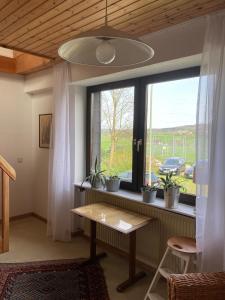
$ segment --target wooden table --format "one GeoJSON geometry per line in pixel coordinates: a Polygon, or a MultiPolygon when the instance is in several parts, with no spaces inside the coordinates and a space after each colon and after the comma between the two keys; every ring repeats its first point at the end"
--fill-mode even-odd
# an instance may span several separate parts
{"type": "Polygon", "coordinates": [[[136,230],[148,224],[154,218],[147,217],[124,209],[104,203],[96,203],[77,208],[72,210],[72,212],[81,216],[87,218],[91,221],[90,236],[90,257],[88,261],[92,261],[106,256],[106,253],[96,254],[96,224],[97,222],[120,232],[129,235],[129,279],[118,285],[117,289],[120,293],[140,279],[145,276],[145,273],[143,272],[136,273],[136,230]]]}

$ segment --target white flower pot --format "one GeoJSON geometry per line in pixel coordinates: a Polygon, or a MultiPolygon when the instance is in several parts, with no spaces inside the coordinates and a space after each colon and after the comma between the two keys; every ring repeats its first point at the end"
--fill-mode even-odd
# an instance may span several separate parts
{"type": "Polygon", "coordinates": [[[164,189],[164,197],[165,203],[165,207],[170,209],[174,209],[178,207],[179,198],[180,194],[180,189],[178,188],[172,187],[174,188],[169,188],[166,192],[164,189]]]}
{"type": "Polygon", "coordinates": [[[156,196],[157,191],[142,191],[143,198],[143,202],[148,203],[153,203],[155,202],[156,196]]]}
{"type": "Polygon", "coordinates": [[[92,185],[91,183],[92,188],[98,189],[102,188],[102,183],[100,179],[95,179],[92,183],[92,185]]]}
{"type": "Polygon", "coordinates": [[[120,179],[118,178],[116,179],[107,179],[106,182],[106,187],[107,191],[112,192],[118,192],[120,185],[120,179]]]}

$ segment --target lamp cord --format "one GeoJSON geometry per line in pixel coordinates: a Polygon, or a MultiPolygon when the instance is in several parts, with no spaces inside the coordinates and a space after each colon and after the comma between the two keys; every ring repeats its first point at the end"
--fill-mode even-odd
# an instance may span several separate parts
{"type": "Polygon", "coordinates": [[[108,24],[108,4],[107,0],[106,0],[105,4],[106,2],[105,9],[105,26],[109,25],[108,24]]]}

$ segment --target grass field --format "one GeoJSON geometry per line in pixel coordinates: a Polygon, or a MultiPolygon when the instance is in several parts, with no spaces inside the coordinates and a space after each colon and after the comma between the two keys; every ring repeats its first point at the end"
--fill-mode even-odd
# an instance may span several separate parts
{"type": "MultiPolygon", "coordinates": [[[[195,136],[194,127],[188,126],[187,127],[158,130],[153,130],[151,138],[147,132],[146,151],[146,171],[150,171],[154,172],[156,176],[160,176],[158,172],[159,165],[163,163],[166,158],[171,157],[180,157],[185,159],[187,166],[193,165],[195,161],[195,136]],[[151,154],[150,151],[150,143],[151,145],[151,154]]],[[[111,139],[110,135],[107,131],[103,131],[101,137],[101,169],[106,171],[107,175],[119,174],[131,171],[132,169],[132,132],[128,130],[122,130],[117,133],[116,151],[114,152],[113,159],[111,166],[109,164],[111,144],[111,139]]],[[[191,194],[195,194],[195,185],[192,180],[185,178],[183,174],[177,176],[183,180],[183,185],[186,189],[186,193],[191,194]]]]}

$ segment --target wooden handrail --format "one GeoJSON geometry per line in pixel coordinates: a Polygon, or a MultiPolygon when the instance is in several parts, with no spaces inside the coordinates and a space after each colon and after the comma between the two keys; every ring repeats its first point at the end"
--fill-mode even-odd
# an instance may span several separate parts
{"type": "Polygon", "coordinates": [[[9,179],[15,180],[16,178],[16,173],[13,167],[0,155],[0,170],[2,170],[2,237],[0,241],[0,251],[1,253],[9,251],[9,179]]]}
{"type": "Polygon", "coordinates": [[[15,181],[16,179],[16,173],[13,167],[0,155],[0,169],[4,170],[2,171],[4,172],[13,180],[15,181]]]}

